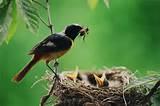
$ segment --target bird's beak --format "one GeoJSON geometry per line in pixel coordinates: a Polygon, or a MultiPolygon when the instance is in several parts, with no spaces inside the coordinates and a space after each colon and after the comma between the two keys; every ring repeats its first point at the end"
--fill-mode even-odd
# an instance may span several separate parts
{"type": "Polygon", "coordinates": [[[98,87],[102,87],[103,86],[103,82],[104,82],[102,78],[100,78],[96,75],[94,74],[95,79],[98,87]]]}
{"type": "Polygon", "coordinates": [[[78,71],[77,70],[66,74],[65,76],[70,79],[74,81],[75,83],[78,75],[78,71]]]}
{"type": "Polygon", "coordinates": [[[85,35],[88,34],[89,29],[87,28],[82,28],[79,32],[81,37],[82,35],[83,37],[83,41],[85,39],[85,35]]]}
{"type": "Polygon", "coordinates": [[[98,87],[104,87],[105,83],[104,85],[105,81],[105,75],[104,73],[100,79],[97,75],[93,74],[96,81],[98,87]]]}

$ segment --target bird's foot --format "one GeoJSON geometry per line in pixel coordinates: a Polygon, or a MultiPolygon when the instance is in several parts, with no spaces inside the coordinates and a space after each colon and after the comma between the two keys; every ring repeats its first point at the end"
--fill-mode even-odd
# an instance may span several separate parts
{"type": "Polygon", "coordinates": [[[59,64],[56,60],[53,66],[54,66],[54,72],[56,73],[55,77],[58,79],[59,79],[58,70],[58,68],[59,64]]]}
{"type": "Polygon", "coordinates": [[[52,71],[54,75],[53,80],[54,78],[59,79],[59,75],[57,73],[57,67],[55,67],[55,65],[53,70],[49,65],[50,64],[46,64],[48,68],[52,71]]]}

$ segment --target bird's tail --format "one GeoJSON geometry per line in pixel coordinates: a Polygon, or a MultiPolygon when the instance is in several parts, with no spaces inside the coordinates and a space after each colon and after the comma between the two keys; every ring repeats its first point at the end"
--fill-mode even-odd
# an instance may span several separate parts
{"type": "Polygon", "coordinates": [[[39,60],[39,58],[35,58],[35,56],[26,66],[13,77],[13,81],[18,82],[20,82],[31,69],[39,60]]]}

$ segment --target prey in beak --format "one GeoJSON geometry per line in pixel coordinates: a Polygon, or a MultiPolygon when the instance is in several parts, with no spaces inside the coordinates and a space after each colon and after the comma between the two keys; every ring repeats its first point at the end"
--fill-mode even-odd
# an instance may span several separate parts
{"type": "Polygon", "coordinates": [[[85,40],[86,33],[87,35],[89,30],[88,28],[82,28],[79,33],[80,33],[80,36],[83,36],[83,40],[85,40]]]}
{"type": "Polygon", "coordinates": [[[96,81],[97,87],[101,88],[102,87],[108,87],[109,85],[109,84],[105,76],[105,73],[103,73],[101,78],[100,78],[95,74],[93,74],[96,81]]]}

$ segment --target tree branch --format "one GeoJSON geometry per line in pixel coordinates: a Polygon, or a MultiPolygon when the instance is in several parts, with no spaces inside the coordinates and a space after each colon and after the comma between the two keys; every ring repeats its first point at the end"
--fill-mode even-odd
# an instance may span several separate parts
{"type": "Polygon", "coordinates": [[[145,101],[149,100],[154,94],[158,89],[158,88],[160,85],[160,80],[158,81],[157,82],[154,86],[150,91],[146,97],[145,96],[145,101]]]}
{"type": "Polygon", "coordinates": [[[46,0],[47,11],[48,15],[48,25],[49,23],[48,27],[50,28],[51,34],[53,34],[53,25],[52,24],[50,11],[49,0],[46,0]]]}
{"type": "Polygon", "coordinates": [[[53,84],[50,89],[47,95],[43,96],[41,99],[40,106],[44,106],[47,101],[52,94],[56,83],[54,83],[58,80],[59,81],[55,76],[53,79],[53,81],[54,79],[53,84]]]}

